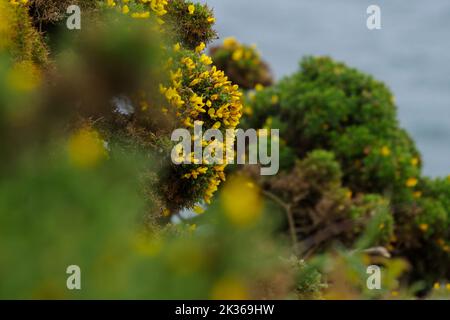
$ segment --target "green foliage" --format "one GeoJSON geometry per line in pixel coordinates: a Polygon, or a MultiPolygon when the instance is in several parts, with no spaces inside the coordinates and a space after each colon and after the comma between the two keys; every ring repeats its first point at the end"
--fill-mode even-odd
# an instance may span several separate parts
{"type": "MultiPolygon", "coordinates": [[[[316,169],[324,159],[312,159],[310,152],[317,149],[327,149],[338,162],[342,177],[340,183],[355,193],[350,216],[355,219],[373,212],[384,212],[385,221],[378,223],[379,227],[372,227],[366,223],[359,226],[367,226],[376,240],[371,243],[388,243],[394,238],[394,246],[412,262],[411,279],[421,280],[426,278],[429,286],[431,282],[446,276],[446,272],[433,266],[433,259],[440,261],[437,265],[448,265],[448,224],[449,208],[446,181],[440,178],[435,182],[421,178],[421,158],[412,139],[398,124],[393,96],[384,84],[359,71],[325,57],[307,57],[302,60],[300,71],[273,86],[249,96],[250,110],[244,122],[247,127],[269,126],[276,129],[279,124],[281,140],[286,142],[284,148],[293,151],[297,159],[310,159],[316,163],[316,169]],[[431,276],[428,270],[436,270],[431,276]],[[422,259],[427,249],[426,259],[422,259]],[[391,236],[395,229],[395,237],[391,236]]],[[[298,188],[288,196],[292,199],[304,198],[303,208],[317,200],[317,193],[311,193],[305,197],[298,188]]],[[[310,174],[309,181],[315,181],[323,176],[331,185],[336,179],[333,173],[319,170],[310,174]]],[[[289,170],[292,159],[282,158],[281,168],[289,170]]],[[[312,169],[309,165],[301,171],[304,176],[312,169]]],[[[322,194],[327,190],[327,185],[321,182],[322,194]]],[[[293,177],[288,175],[283,178],[289,180],[293,177]]],[[[334,195],[340,194],[335,190],[334,195]]]]}
{"type": "Polygon", "coordinates": [[[389,201],[378,195],[367,195],[359,194],[354,197],[349,189],[342,186],[342,174],[339,164],[335,159],[333,153],[321,150],[315,150],[307,155],[305,159],[298,162],[293,170],[288,173],[283,173],[264,182],[267,190],[285,204],[284,206],[294,218],[297,235],[302,252],[320,249],[322,251],[337,243],[352,247],[356,239],[363,234],[368,234],[362,248],[389,243],[393,233],[393,220],[389,205],[389,201]]]}
{"type": "Polygon", "coordinates": [[[169,0],[167,7],[167,15],[165,18],[169,26],[171,34],[175,36],[174,42],[180,42],[185,47],[192,50],[202,43],[207,44],[217,37],[216,31],[213,29],[214,21],[215,21],[212,10],[206,5],[184,0],[169,0]],[[190,5],[193,10],[192,15],[190,12],[190,5]]]}
{"type": "Polygon", "coordinates": [[[267,213],[251,227],[237,227],[226,215],[226,207],[219,201],[205,214],[187,222],[161,228],[143,218],[150,205],[142,195],[143,172],[149,169],[148,155],[117,145],[110,145],[109,157],[94,167],[82,168],[73,165],[66,148],[66,139],[57,143],[24,153],[17,160],[16,166],[0,178],[0,267],[2,278],[0,285],[0,297],[11,299],[23,298],[52,299],[120,298],[131,299],[198,299],[217,298],[227,299],[258,298],[285,298],[291,285],[291,276],[284,271],[289,267],[277,257],[285,251],[271,237],[273,225],[267,213]],[[81,290],[68,291],[66,268],[70,265],[78,265],[81,269],[81,290]]]}

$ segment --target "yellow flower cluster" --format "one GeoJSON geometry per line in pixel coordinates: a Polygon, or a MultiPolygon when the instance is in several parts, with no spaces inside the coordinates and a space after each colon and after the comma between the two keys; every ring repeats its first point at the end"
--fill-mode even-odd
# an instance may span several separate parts
{"type": "MultiPolygon", "coordinates": [[[[202,53],[206,46],[202,43],[194,51],[184,50],[179,43],[175,45],[171,51],[173,55],[168,61],[167,66],[169,70],[170,78],[166,84],[160,84],[160,91],[165,97],[170,106],[169,110],[174,113],[181,126],[188,128],[193,128],[196,122],[203,125],[204,130],[215,128],[225,132],[226,129],[234,129],[238,124],[242,115],[241,93],[237,85],[233,85],[225,75],[223,71],[217,70],[216,66],[211,67],[212,61],[210,57],[202,53]]],[[[196,179],[201,176],[207,177],[208,183],[203,198],[205,202],[209,203],[220,182],[225,180],[224,169],[226,165],[207,164],[199,165],[197,160],[189,171],[183,174],[182,179],[196,179]]],[[[203,146],[216,142],[201,140],[203,146]]],[[[192,152],[189,156],[192,160],[194,156],[192,152]]],[[[223,148],[231,147],[221,144],[223,148]]],[[[201,138],[193,136],[194,140],[201,138]]]]}
{"type": "Polygon", "coordinates": [[[121,5],[117,6],[116,1],[112,0],[106,0],[106,5],[109,7],[118,7],[121,12],[126,15],[130,14],[132,18],[137,19],[147,19],[151,17],[152,12],[158,17],[157,19],[158,23],[163,24],[164,22],[160,17],[164,16],[167,12],[166,7],[168,3],[168,0],[121,0],[121,5]],[[142,6],[147,9],[141,10],[142,6]]]}
{"type": "Polygon", "coordinates": [[[27,0],[10,0],[9,3],[16,6],[22,4],[26,4],[24,5],[28,4],[29,1],[27,0]]]}
{"type": "Polygon", "coordinates": [[[232,57],[231,55],[233,61],[250,60],[255,64],[259,64],[261,60],[260,59],[260,55],[256,49],[256,45],[249,46],[245,46],[239,42],[233,37],[229,37],[223,40],[223,48],[227,50],[232,52],[232,57]]]}
{"type": "Polygon", "coordinates": [[[87,126],[74,133],[70,138],[68,142],[68,154],[71,164],[79,168],[89,168],[94,167],[107,157],[108,154],[103,141],[97,131],[87,126]]]}

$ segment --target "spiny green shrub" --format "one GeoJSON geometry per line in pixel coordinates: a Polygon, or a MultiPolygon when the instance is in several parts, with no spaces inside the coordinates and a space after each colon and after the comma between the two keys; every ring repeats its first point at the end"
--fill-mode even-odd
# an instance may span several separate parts
{"type": "Polygon", "coordinates": [[[369,192],[396,192],[404,188],[409,178],[418,178],[420,158],[411,140],[398,126],[395,107],[392,95],[385,85],[358,71],[347,67],[328,58],[317,58],[309,57],[302,60],[300,72],[281,81],[275,86],[258,93],[251,104],[253,116],[249,117],[250,126],[263,126],[269,117],[285,124],[280,129],[280,135],[295,152],[298,157],[304,157],[308,151],[318,148],[333,150],[343,169],[345,182],[351,189],[369,192]],[[279,102],[274,104],[274,97],[279,97],[279,102]]]}
{"type": "MultiPolygon", "coordinates": [[[[158,169],[150,173],[153,184],[147,187],[151,200],[162,205],[154,215],[165,215],[167,220],[169,215],[187,207],[191,208],[200,202],[210,202],[221,181],[225,180],[224,165],[173,165],[170,157],[173,144],[169,139],[173,129],[184,128],[192,131],[195,121],[203,122],[204,130],[215,128],[223,131],[237,126],[242,113],[241,94],[238,89],[216,66],[212,66],[212,60],[204,52],[206,44],[198,40],[198,44],[193,50],[165,35],[170,34],[177,38],[180,34],[173,34],[169,23],[168,4],[166,0],[144,1],[128,1],[104,1],[99,5],[97,14],[84,17],[83,23],[86,30],[75,37],[71,33],[66,35],[55,53],[55,78],[46,79],[51,84],[46,89],[41,114],[52,114],[55,123],[72,123],[68,128],[76,130],[87,127],[98,130],[107,142],[114,141],[126,142],[138,148],[162,154],[158,169]]],[[[183,2],[187,7],[181,14],[210,28],[214,22],[208,10],[208,21],[199,20],[195,13],[200,16],[207,7],[183,2]],[[191,4],[194,8],[191,15],[191,4]]],[[[174,30],[187,36],[191,30],[174,30]]],[[[191,37],[196,38],[196,33],[192,31],[191,37]]]]}
{"type": "MultiPolygon", "coordinates": [[[[252,111],[244,120],[245,125],[250,127],[267,126],[274,128],[279,125],[281,141],[285,141],[286,146],[281,146],[293,152],[294,159],[306,157],[311,150],[324,149],[334,153],[342,171],[342,184],[353,192],[357,199],[359,193],[363,198],[374,200],[373,195],[368,198],[367,194],[374,194],[385,198],[385,205],[394,221],[395,236],[391,248],[398,254],[403,254],[412,262],[413,278],[427,281],[429,287],[435,280],[446,276],[449,256],[448,247],[448,202],[441,199],[448,198],[443,180],[433,183],[421,178],[421,157],[408,133],[400,128],[396,116],[396,108],[392,94],[384,84],[361,72],[326,57],[306,57],[301,63],[301,68],[299,72],[282,80],[274,86],[258,92],[247,101],[252,111]]],[[[289,165],[295,162],[288,158],[289,165]]],[[[294,193],[292,197],[298,197],[298,193],[294,193]]],[[[313,173],[315,179],[320,175],[313,173]]],[[[329,180],[334,181],[331,174],[329,180]]]]}
{"type": "Polygon", "coordinates": [[[195,3],[191,1],[181,0],[169,0],[166,7],[167,13],[165,20],[168,25],[168,29],[170,34],[174,35],[174,42],[180,42],[185,47],[192,50],[202,43],[207,44],[214,40],[217,36],[216,32],[213,28],[215,20],[212,10],[205,4],[195,3]]]}

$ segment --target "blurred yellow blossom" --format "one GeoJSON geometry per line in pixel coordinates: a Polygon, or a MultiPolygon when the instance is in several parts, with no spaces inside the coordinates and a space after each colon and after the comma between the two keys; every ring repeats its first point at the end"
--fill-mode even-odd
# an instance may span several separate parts
{"type": "Polygon", "coordinates": [[[255,85],[255,91],[256,91],[258,92],[263,90],[264,88],[264,86],[263,85],[258,83],[258,84],[255,85]]]}
{"type": "Polygon", "coordinates": [[[21,92],[29,92],[37,88],[41,83],[41,73],[37,66],[30,61],[23,61],[15,64],[11,69],[7,75],[7,83],[13,90],[21,92]]]}
{"type": "Polygon", "coordinates": [[[191,5],[188,6],[188,10],[189,14],[192,14],[190,15],[194,14],[195,10],[195,6],[191,4],[191,5]]]}
{"type": "Polygon", "coordinates": [[[418,179],[413,177],[409,178],[406,182],[406,186],[410,188],[411,188],[415,187],[418,183],[418,179]]]}
{"type": "Polygon", "coordinates": [[[134,242],[134,248],[138,254],[145,256],[155,256],[161,251],[163,244],[162,240],[156,237],[152,238],[141,234],[135,237],[134,242]]]}
{"type": "Polygon", "coordinates": [[[211,294],[211,299],[216,300],[244,300],[249,299],[249,295],[247,286],[238,278],[234,276],[225,276],[217,281],[213,286],[211,294]]]}
{"type": "Polygon", "coordinates": [[[226,37],[223,42],[223,46],[227,49],[230,49],[236,46],[238,43],[236,39],[237,38],[231,37],[226,37]]]}
{"type": "Polygon", "coordinates": [[[247,179],[240,176],[233,176],[224,187],[223,191],[221,194],[221,202],[226,216],[235,226],[244,227],[253,224],[259,219],[262,213],[262,200],[260,196],[258,188],[247,179]]]}
{"type": "Polygon", "coordinates": [[[381,150],[381,155],[385,157],[389,156],[391,153],[391,151],[389,147],[385,146],[383,146],[381,150]]]}
{"type": "Polygon", "coordinates": [[[69,159],[72,164],[77,167],[83,168],[87,168],[94,167],[107,157],[107,152],[104,145],[104,141],[100,137],[99,133],[95,130],[88,127],[81,129],[73,134],[70,138],[68,142],[68,151],[69,159]]]}

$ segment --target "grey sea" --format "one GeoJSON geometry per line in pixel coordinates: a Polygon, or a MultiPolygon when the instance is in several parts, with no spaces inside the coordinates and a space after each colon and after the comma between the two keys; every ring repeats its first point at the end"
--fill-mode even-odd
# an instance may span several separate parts
{"type": "Polygon", "coordinates": [[[263,56],[270,64],[277,79],[296,71],[301,57],[307,55],[327,55],[374,75],[378,79],[384,81],[393,91],[396,97],[401,125],[409,131],[415,140],[424,158],[424,172],[430,176],[442,176],[450,174],[450,0],[420,0],[248,0],[201,0],[207,3],[214,9],[216,17],[216,28],[221,39],[228,36],[234,36],[242,42],[257,45],[263,56]],[[368,30],[366,23],[367,16],[366,9],[371,3],[381,7],[381,30],[368,30]]]}

